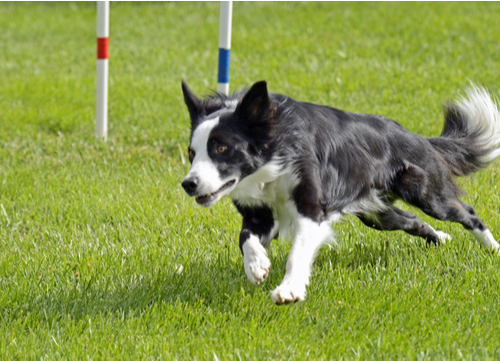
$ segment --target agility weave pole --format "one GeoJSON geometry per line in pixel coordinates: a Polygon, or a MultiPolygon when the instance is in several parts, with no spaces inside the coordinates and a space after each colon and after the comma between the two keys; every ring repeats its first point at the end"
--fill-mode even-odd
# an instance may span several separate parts
{"type": "Polygon", "coordinates": [[[108,48],[109,26],[109,1],[97,1],[97,62],[96,66],[97,70],[96,93],[96,119],[95,128],[96,136],[105,140],[107,139],[107,130],[108,126],[107,122],[108,100],[108,48]]]}
{"type": "MultiPolygon", "coordinates": [[[[97,1],[97,62],[96,66],[97,70],[96,91],[96,111],[95,132],[97,137],[106,140],[107,138],[108,121],[107,117],[108,105],[108,56],[109,22],[109,0],[104,1],[97,1]]],[[[230,58],[231,39],[232,17],[232,1],[221,1],[220,6],[219,47],[218,82],[217,87],[217,91],[227,95],[229,94],[229,80],[230,58]]]]}
{"type": "Polygon", "coordinates": [[[226,95],[229,95],[229,80],[230,58],[231,38],[232,16],[232,1],[221,1],[220,8],[219,42],[219,53],[218,78],[217,91],[226,95]]]}

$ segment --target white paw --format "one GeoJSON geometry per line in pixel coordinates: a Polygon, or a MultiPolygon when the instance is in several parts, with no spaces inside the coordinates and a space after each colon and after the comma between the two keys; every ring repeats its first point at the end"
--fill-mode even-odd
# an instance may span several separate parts
{"type": "Polygon", "coordinates": [[[265,249],[260,243],[257,237],[252,235],[243,245],[244,268],[248,278],[252,283],[257,284],[261,283],[267,276],[269,272],[271,267],[271,263],[268,257],[265,249]]]}
{"type": "Polygon", "coordinates": [[[437,234],[441,243],[444,244],[446,244],[446,242],[452,240],[452,237],[448,234],[444,232],[440,231],[435,231],[437,234]]]}
{"type": "Polygon", "coordinates": [[[291,303],[304,300],[306,295],[306,285],[301,286],[286,284],[281,284],[281,285],[272,291],[271,292],[272,302],[278,305],[291,303]]]}
{"type": "Polygon", "coordinates": [[[500,255],[500,246],[493,236],[490,230],[486,229],[485,231],[480,231],[479,229],[475,229],[470,232],[473,234],[477,241],[481,242],[483,246],[487,249],[492,251],[497,254],[500,255]]]}

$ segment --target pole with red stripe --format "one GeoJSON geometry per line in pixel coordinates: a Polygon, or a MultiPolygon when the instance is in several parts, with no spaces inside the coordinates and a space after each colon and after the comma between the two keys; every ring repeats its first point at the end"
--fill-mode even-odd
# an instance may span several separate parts
{"type": "Polygon", "coordinates": [[[109,1],[97,1],[97,67],[96,102],[96,121],[95,128],[96,136],[105,140],[106,140],[107,136],[108,80],[108,47],[109,25],[109,1]]]}

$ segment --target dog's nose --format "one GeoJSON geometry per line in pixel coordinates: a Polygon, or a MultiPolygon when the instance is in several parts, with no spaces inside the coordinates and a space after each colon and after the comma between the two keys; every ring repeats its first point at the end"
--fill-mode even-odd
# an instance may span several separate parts
{"type": "Polygon", "coordinates": [[[182,185],[182,186],[188,195],[192,195],[196,190],[198,186],[198,179],[196,178],[187,178],[183,180],[182,185]]]}

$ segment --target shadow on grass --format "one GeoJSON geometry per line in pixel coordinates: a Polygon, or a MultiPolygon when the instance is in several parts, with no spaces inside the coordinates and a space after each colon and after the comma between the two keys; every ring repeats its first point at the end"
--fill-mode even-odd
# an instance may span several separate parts
{"type": "MultiPolygon", "coordinates": [[[[15,320],[29,313],[37,319],[49,321],[68,317],[75,320],[86,319],[95,315],[120,315],[120,317],[131,317],[156,307],[167,307],[180,304],[188,306],[209,308],[215,312],[225,313],[238,308],[245,297],[252,299],[252,302],[265,302],[271,304],[269,292],[281,282],[285,269],[288,246],[277,245],[270,254],[273,267],[267,280],[261,285],[253,285],[248,281],[243,268],[242,258],[235,259],[223,251],[212,259],[201,261],[195,259],[185,263],[181,271],[178,265],[153,265],[151,272],[139,274],[131,272],[90,277],[81,277],[58,286],[54,283],[41,286],[36,290],[31,286],[26,294],[18,294],[14,307],[4,308],[1,312],[6,320],[15,320]]],[[[376,266],[387,267],[393,260],[409,256],[412,247],[404,248],[395,247],[387,240],[382,242],[365,245],[357,244],[350,248],[326,249],[321,251],[314,265],[314,272],[328,273],[339,268],[354,271],[361,268],[371,269],[376,266]]]]}
{"type": "Polygon", "coordinates": [[[40,322],[50,323],[66,317],[78,321],[97,315],[106,316],[132,317],[147,311],[148,309],[158,307],[162,308],[180,304],[189,306],[209,308],[215,312],[225,313],[234,308],[240,301],[242,297],[267,296],[271,287],[268,283],[258,286],[251,284],[244,273],[242,260],[233,261],[222,253],[214,259],[203,262],[193,260],[183,266],[181,271],[177,265],[171,265],[164,269],[156,268],[152,272],[144,274],[121,274],[103,275],[96,277],[80,277],[61,286],[54,285],[26,288],[26,293],[18,293],[16,298],[10,304],[0,308],[0,313],[5,321],[23,319],[28,315],[40,322]]]}

